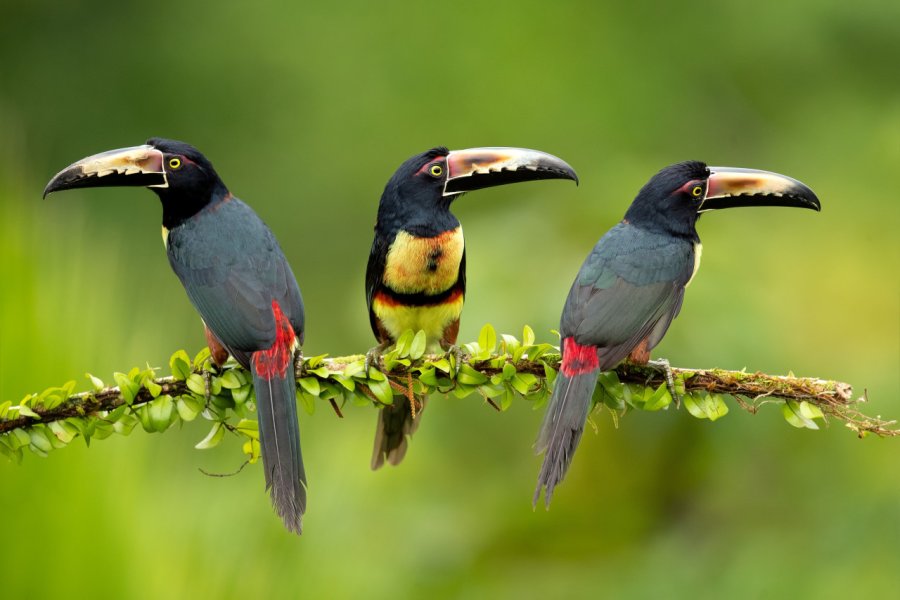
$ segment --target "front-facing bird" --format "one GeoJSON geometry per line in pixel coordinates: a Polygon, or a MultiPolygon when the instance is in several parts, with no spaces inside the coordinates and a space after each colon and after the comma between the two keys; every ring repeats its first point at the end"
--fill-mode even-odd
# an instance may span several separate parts
{"type": "MultiPolygon", "coordinates": [[[[453,151],[438,147],[412,157],[402,164],[387,183],[380,201],[366,277],[366,294],[371,326],[379,345],[376,352],[395,342],[406,330],[425,331],[428,353],[451,348],[456,342],[466,287],[464,239],[460,222],[450,211],[451,203],[466,192],[509,183],[543,179],[577,179],[574,170],[561,159],[539,151],[519,148],[477,148],[453,151]]],[[[413,433],[419,422],[416,409],[407,402],[396,402],[379,410],[374,450],[371,465],[376,470],[386,461],[395,465],[401,461],[407,449],[407,436],[413,433]]]]}
{"type": "Polygon", "coordinates": [[[82,159],[60,172],[48,184],[43,194],[81,187],[120,186],[146,186],[158,194],[163,206],[163,237],[169,261],[205,324],[207,339],[214,359],[221,365],[230,353],[244,367],[252,371],[258,407],[260,442],[266,483],[276,510],[288,529],[299,534],[306,505],[306,480],[301,455],[295,396],[293,356],[303,341],[304,311],[298,284],[273,234],[252,209],[230,193],[210,163],[196,148],[184,143],[152,137],[145,145],[109,151],[82,159]]]}
{"type": "Polygon", "coordinates": [[[819,200],[807,186],[788,177],[764,171],[709,166],[693,160],[661,169],[640,191],[622,220],[600,239],[582,265],[565,302],[560,325],[562,363],[536,444],[536,452],[546,451],[533,501],[536,506],[542,488],[546,488],[545,503],[550,503],[555,486],[563,479],[579,442],[590,409],[599,371],[610,369],[627,357],[638,363],[647,363],[650,351],[660,342],[681,307],[685,290],[700,265],[701,245],[695,226],[702,211],[743,206],[781,206],[820,209],[819,200]]]}

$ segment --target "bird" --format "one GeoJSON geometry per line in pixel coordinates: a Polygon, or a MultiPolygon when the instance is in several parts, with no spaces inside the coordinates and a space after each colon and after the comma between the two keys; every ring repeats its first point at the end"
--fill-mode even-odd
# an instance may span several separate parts
{"type": "Polygon", "coordinates": [[[299,535],[307,502],[306,477],[302,459],[295,393],[294,361],[304,340],[304,306],[298,283],[273,233],[252,209],[229,191],[208,159],[194,147],[184,142],[154,137],[142,145],[112,150],[84,158],[63,169],[48,182],[43,194],[76,188],[124,186],[144,186],[155,192],[162,203],[162,236],[169,262],[203,321],[213,361],[220,367],[230,353],[240,365],[252,372],[259,422],[260,445],[266,485],[275,509],[287,529],[299,535]]]}
{"type": "MultiPolygon", "coordinates": [[[[367,356],[367,364],[408,330],[425,332],[427,353],[455,349],[466,288],[466,255],[462,228],[459,221],[450,211],[451,203],[466,192],[504,184],[543,179],[578,179],[574,169],[560,158],[537,150],[505,147],[484,147],[450,151],[445,147],[436,147],[407,159],[387,182],[379,203],[365,282],[366,298],[371,327],[378,344],[367,356]]],[[[376,471],[386,462],[396,466],[404,458],[408,447],[407,438],[418,428],[420,412],[413,397],[379,409],[371,468],[376,471]]]]}
{"type": "Polygon", "coordinates": [[[601,237],[583,263],[568,293],[560,319],[561,364],[535,446],[536,454],[545,453],[532,503],[536,507],[543,488],[545,505],[549,507],[555,487],[563,480],[579,443],[591,406],[599,372],[611,369],[626,358],[642,365],[649,361],[650,351],[660,342],[682,306],[685,291],[699,268],[703,248],[695,226],[701,214],[712,210],[748,206],[780,206],[821,210],[819,199],[808,186],[790,177],[762,170],[709,166],[699,161],[686,161],[663,168],[642,187],[620,222],[601,237]]]}

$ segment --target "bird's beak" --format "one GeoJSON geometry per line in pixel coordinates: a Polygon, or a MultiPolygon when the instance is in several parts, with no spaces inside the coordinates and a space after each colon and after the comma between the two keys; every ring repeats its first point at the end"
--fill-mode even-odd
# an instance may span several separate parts
{"type": "Polygon", "coordinates": [[[571,179],[578,183],[578,178],[573,168],[560,158],[537,150],[503,147],[486,147],[452,151],[448,155],[446,161],[448,172],[443,194],[447,196],[489,187],[524,181],[547,179],[571,179]]]}
{"type": "Polygon", "coordinates": [[[149,145],[143,145],[108,151],[79,160],[61,171],[48,183],[43,194],[44,198],[52,192],[69,189],[87,187],[136,186],[159,187],[167,187],[168,183],[163,163],[163,152],[149,145]]]}
{"type": "Polygon", "coordinates": [[[698,212],[726,208],[749,206],[775,206],[807,208],[819,211],[821,206],[817,196],[809,187],[797,180],[780,174],[761,170],[725,167],[709,167],[711,174],[708,180],[706,196],[698,212]]]}

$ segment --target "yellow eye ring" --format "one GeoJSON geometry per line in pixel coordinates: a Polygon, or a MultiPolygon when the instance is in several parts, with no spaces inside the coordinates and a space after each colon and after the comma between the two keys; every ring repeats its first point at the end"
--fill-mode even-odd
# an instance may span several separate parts
{"type": "Polygon", "coordinates": [[[171,158],[168,163],[170,168],[173,169],[179,169],[182,163],[180,159],[178,158],[171,158]]]}
{"type": "Polygon", "coordinates": [[[698,185],[693,187],[691,192],[692,196],[696,197],[700,197],[702,194],[703,190],[701,186],[698,185]]]}
{"type": "Polygon", "coordinates": [[[443,169],[441,165],[436,163],[431,166],[429,170],[431,175],[435,177],[439,177],[443,174],[443,169]]]}

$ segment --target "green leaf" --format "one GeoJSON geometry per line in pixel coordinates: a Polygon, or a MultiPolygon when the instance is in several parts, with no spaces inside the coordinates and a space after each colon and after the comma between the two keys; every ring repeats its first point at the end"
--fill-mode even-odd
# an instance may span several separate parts
{"type": "Polygon", "coordinates": [[[14,448],[20,448],[28,445],[32,442],[29,433],[22,429],[15,429],[7,434],[14,448]]]}
{"type": "Polygon", "coordinates": [[[162,387],[150,378],[146,378],[143,383],[143,387],[147,389],[153,398],[157,398],[160,394],[162,390],[162,387]]]}
{"type": "Polygon", "coordinates": [[[53,446],[44,427],[38,426],[34,426],[30,428],[29,436],[30,438],[30,444],[29,448],[36,454],[42,457],[46,457],[49,452],[53,449],[53,446]]]}
{"type": "MultiPolygon", "coordinates": [[[[523,396],[527,396],[531,386],[528,382],[528,378],[524,377],[531,374],[524,373],[522,374],[516,374],[509,382],[512,387],[523,396]]],[[[531,377],[532,382],[534,381],[534,377],[532,374],[531,377]]]]}
{"type": "Polygon", "coordinates": [[[671,404],[672,398],[666,383],[664,383],[659,386],[645,402],[642,408],[647,411],[657,411],[671,404]]]}
{"type": "Polygon", "coordinates": [[[233,368],[226,371],[218,378],[221,383],[221,386],[227,389],[235,389],[240,388],[244,383],[233,368]]]}
{"type": "Polygon", "coordinates": [[[39,414],[35,412],[30,408],[26,405],[20,404],[18,408],[18,412],[20,416],[25,416],[37,419],[41,418],[39,414]]]}
{"type": "Polygon", "coordinates": [[[184,350],[179,350],[170,357],[169,364],[172,375],[176,380],[186,380],[191,373],[191,362],[189,357],[184,350]]]}
{"type": "Polygon", "coordinates": [[[497,340],[497,335],[495,329],[489,324],[485,324],[480,331],[478,339],[478,343],[483,353],[489,355],[496,350],[497,340]]]}
{"type": "Polygon", "coordinates": [[[170,420],[172,416],[174,405],[172,397],[168,395],[163,395],[156,398],[149,403],[149,418],[152,428],[158,432],[162,432],[166,430],[170,424],[170,420]]]}
{"type": "Polygon", "coordinates": [[[469,385],[458,383],[457,384],[452,391],[452,394],[456,397],[461,399],[466,397],[472,394],[475,389],[478,389],[473,385],[469,385]]]}
{"type": "Polygon", "coordinates": [[[85,373],[85,376],[90,380],[93,387],[95,391],[101,390],[106,387],[103,381],[97,377],[96,377],[89,373],[85,373]]]}
{"type": "Polygon", "coordinates": [[[195,356],[193,361],[193,365],[198,369],[199,369],[209,361],[211,357],[211,353],[208,346],[204,346],[195,356]]]}
{"type": "Polygon", "coordinates": [[[303,390],[311,395],[316,397],[320,395],[321,391],[320,385],[318,379],[311,377],[304,377],[299,380],[299,383],[303,390]]]}
{"type": "Polygon", "coordinates": [[[684,404],[690,414],[699,419],[707,419],[714,421],[724,416],[728,413],[729,409],[722,396],[718,394],[711,394],[704,392],[692,392],[691,394],[684,396],[684,404]]]}
{"type": "Polygon", "coordinates": [[[219,444],[224,437],[225,429],[221,422],[215,422],[206,437],[200,442],[195,445],[195,449],[207,449],[212,448],[219,444]]]}
{"type": "Polygon", "coordinates": [[[249,463],[253,464],[259,460],[260,456],[260,444],[258,439],[248,439],[242,446],[243,453],[247,455],[249,463]]]}
{"type": "Polygon", "coordinates": [[[256,439],[259,439],[258,421],[249,419],[241,419],[235,427],[236,431],[243,435],[256,439]]]}
{"type": "Polygon", "coordinates": [[[814,430],[819,430],[818,425],[809,417],[805,415],[810,413],[809,409],[804,410],[798,402],[791,400],[787,400],[782,406],[782,412],[785,419],[788,423],[797,428],[806,428],[814,430]]]}
{"type": "Polygon", "coordinates": [[[700,405],[700,398],[703,397],[693,391],[692,393],[688,394],[683,397],[683,404],[690,414],[696,418],[701,419],[706,419],[706,412],[700,405]]]}
{"type": "Polygon", "coordinates": [[[199,399],[186,395],[178,398],[175,405],[179,416],[183,420],[187,422],[193,421],[200,413],[204,407],[203,403],[199,399]]]}
{"type": "Polygon", "coordinates": [[[140,389],[139,384],[134,381],[128,376],[119,372],[113,374],[115,381],[126,404],[131,405],[140,389]]]}
{"type": "Polygon", "coordinates": [[[467,364],[462,364],[457,375],[457,382],[469,386],[475,386],[483,384],[488,381],[488,377],[467,364]]]}
{"type": "Polygon", "coordinates": [[[418,378],[421,382],[430,387],[437,387],[438,383],[436,371],[434,368],[429,368],[424,370],[419,374],[418,378]]]}
{"type": "Polygon", "coordinates": [[[525,346],[530,346],[534,344],[535,340],[535,335],[533,330],[530,326],[526,325],[523,327],[522,344],[525,346]]]}
{"type": "Polygon", "coordinates": [[[301,388],[297,390],[296,395],[304,411],[309,415],[314,415],[317,397],[305,391],[305,390],[301,388]]]}
{"type": "Polygon", "coordinates": [[[70,443],[78,433],[78,429],[64,421],[55,421],[48,424],[49,429],[58,440],[64,444],[70,443]]]}
{"type": "Polygon", "coordinates": [[[508,381],[512,379],[517,373],[515,365],[508,362],[503,365],[502,371],[502,375],[501,379],[504,381],[508,381]]]}
{"type": "Polygon", "coordinates": [[[802,416],[810,420],[818,418],[824,419],[824,415],[822,411],[819,407],[804,400],[799,403],[799,411],[802,416]]]}
{"type": "Polygon", "coordinates": [[[387,380],[377,381],[369,379],[368,383],[369,389],[381,403],[388,405],[393,404],[393,392],[389,382],[387,380]]]}
{"type": "Polygon", "coordinates": [[[434,368],[448,374],[450,373],[451,367],[450,361],[446,358],[441,358],[433,362],[434,368]]]}
{"type": "Polygon", "coordinates": [[[503,395],[500,400],[500,407],[502,411],[506,411],[512,404],[515,395],[513,390],[511,386],[505,384],[503,395]]]}
{"type": "Polygon", "coordinates": [[[394,350],[396,351],[398,359],[409,355],[411,345],[415,335],[413,331],[407,328],[396,341],[394,350]]]}
{"type": "Polygon", "coordinates": [[[426,347],[426,333],[420,329],[415,335],[410,344],[409,351],[409,357],[414,360],[418,360],[424,355],[426,347]]]}
{"type": "Polygon", "coordinates": [[[240,405],[245,403],[249,397],[252,389],[252,385],[246,384],[240,388],[232,390],[232,398],[236,404],[240,405]]]}
{"type": "Polygon", "coordinates": [[[186,380],[186,384],[190,391],[200,396],[205,396],[207,392],[205,382],[202,376],[195,373],[191,373],[186,380]]]}

